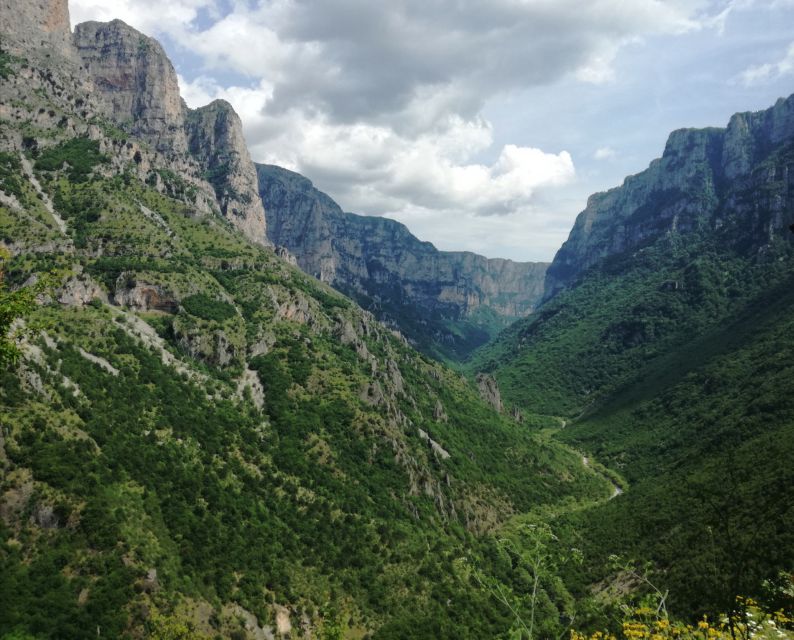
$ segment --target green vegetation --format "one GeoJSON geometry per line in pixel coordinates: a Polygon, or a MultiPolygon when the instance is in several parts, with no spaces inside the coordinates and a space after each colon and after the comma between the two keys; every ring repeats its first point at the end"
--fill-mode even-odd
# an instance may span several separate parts
{"type": "Polygon", "coordinates": [[[25,61],[22,59],[12,55],[3,49],[2,40],[0,40],[0,79],[6,80],[15,75],[15,71],[13,67],[17,64],[25,61]]]}
{"type": "MultiPolygon", "coordinates": [[[[127,630],[147,628],[163,637],[244,633],[228,607],[241,606],[264,624],[274,624],[275,605],[288,606],[294,617],[303,613],[329,637],[370,633],[379,638],[481,638],[509,631],[515,618],[469,577],[459,559],[468,557],[482,577],[526,599],[527,571],[523,559],[502,552],[490,533],[514,514],[576,494],[591,500],[606,494],[605,480],[582,466],[577,454],[538,438],[533,431],[554,422],[530,417],[524,428],[492,412],[461,377],[414,353],[343,297],[210,220],[190,218],[184,205],[120,177],[79,182],[54,178],[45,183],[74,233],[78,253],[65,262],[68,277],[75,263],[109,290],[147,282],[179,294],[183,310],[172,316],[145,314],[164,340],[153,348],[141,339],[135,315],[97,302],[82,308],[40,307],[32,315],[50,334],[36,340],[42,360],[24,360],[25,375],[4,371],[0,380],[0,428],[5,435],[1,500],[14,507],[0,528],[0,634],[16,629],[39,638],[82,638],[87,627],[118,638],[127,630]],[[260,410],[252,387],[236,392],[243,365],[251,370],[265,391],[260,410]],[[210,608],[212,620],[198,624],[182,609],[193,601],[210,608]],[[162,612],[151,622],[137,617],[142,605],[162,612]],[[262,344],[265,353],[244,362],[247,349],[262,344]],[[450,456],[445,458],[420,436],[420,429],[450,456]],[[140,203],[159,213],[161,221],[142,215],[140,203]],[[157,587],[145,586],[151,568],[157,569],[157,587]],[[40,392],[26,380],[41,379],[40,392]],[[433,417],[439,404],[445,417],[433,417]]],[[[554,612],[571,608],[560,582],[542,581],[543,628],[558,629],[554,612]]],[[[24,254],[14,260],[15,280],[50,264],[24,254]]]]}
{"type": "MultiPolygon", "coordinates": [[[[584,566],[562,570],[567,587],[579,598],[587,598],[593,584],[605,585],[623,580],[607,560],[614,553],[653,560],[664,572],[658,582],[671,593],[667,602],[674,612],[697,619],[722,612],[732,613],[736,595],[763,596],[764,582],[782,568],[790,570],[794,550],[794,478],[789,461],[794,453],[794,376],[794,325],[794,281],[791,277],[794,255],[788,242],[777,241],[762,254],[733,249],[725,236],[702,237],[695,235],[665,237],[636,254],[613,257],[590,271],[580,284],[552,299],[535,317],[514,325],[470,363],[473,370],[492,370],[508,403],[552,414],[579,416],[556,435],[626,476],[631,489],[623,497],[597,507],[556,515],[558,534],[584,551],[584,566]]],[[[604,608],[581,624],[597,626],[604,623],[604,608]]],[[[610,600],[605,586],[600,603],[610,600]]]]}
{"type": "Polygon", "coordinates": [[[70,182],[75,183],[85,182],[97,166],[108,161],[107,157],[100,153],[98,141],[87,138],[73,138],[45,150],[40,153],[36,161],[36,168],[42,171],[59,171],[65,168],[70,182]]]}
{"type": "MultiPolygon", "coordinates": [[[[0,235],[13,249],[0,297],[0,489],[0,638],[250,638],[253,625],[272,628],[286,617],[318,638],[376,639],[585,638],[785,638],[791,624],[794,541],[794,436],[794,254],[788,239],[776,239],[759,251],[728,233],[669,235],[637,252],[604,261],[532,318],[512,326],[472,360],[471,371],[492,371],[509,406],[523,408],[522,424],[494,412],[465,378],[418,353],[346,298],[244,239],[227,221],[192,210],[187,179],[160,167],[141,183],[134,158],[117,175],[95,139],[65,139],[63,126],[40,132],[28,123],[21,128],[45,195],[26,178],[16,154],[0,154],[0,178],[23,207],[0,206],[0,235]],[[55,272],[58,285],[35,306],[31,290],[18,287],[42,272],[55,272]],[[15,350],[8,331],[20,315],[32,326],[24,358],[15,350]],[[66,236],[53,223],[47,195],[67,225],[66,236]],[[627,491],[613,500],[616,483],[627,491]]],[[[433,354],[458,359],[500,329],[497,318],[419,317],[395,295],[386,310],[393,317],[451,335],[454,347],[433,354]]],[[[22,98],[79,120],[61,89],[44,83],[22,98]]]]}
{"type": "Polygon", "coordinates": [[[183,299],[181,303],[184,309],[192,315],[207,320],[221,323],[235,316],[236,311],[233,305],[223,301],[216,300],[205,294],[195,294],[183,299]]]}
{"type": "Polygon", "coordinates": [[[5,368],[15,363],[19,356],[19,350],[11,333],[12,327],[16,321],[32,311],[34,307],[34,291],[30,288],[25,288],[14,291],[7,291],[5,285],[5,268],[9,255],[4,249],[0,249],[0,368],[5,368]]]}
{"type": "Polygon", "coordinates": [[[23,200],[25,195],[23,188],[22,167],[19,159],[15,154],[4,152],[0,152],[0,189],[6,193],[15,197],[19,200],[23,200]]]}

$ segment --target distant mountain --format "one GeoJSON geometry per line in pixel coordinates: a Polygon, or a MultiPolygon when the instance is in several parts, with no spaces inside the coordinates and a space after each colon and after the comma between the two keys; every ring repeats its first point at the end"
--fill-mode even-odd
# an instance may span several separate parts
{"type": "MultiPolygon", "coordinates": [[[[88,637],[174,639],[303,637],[460,640],[515,635],[516,617],[472,578],[480,576],[507,593],[528,594],[528,562],[518,557],[505,562],[495,532],[515,514],[566,500],[605,500],[609,484],[564,446],[539,439],[530,428],[554,422],[528,416],[523,427],[492,408],[465,378],[421,354],[349,299],[280,258],[266,243],[264,214],[237,116],[225,102],[189,112],[180,101],[173,68],[158,44],[121,22],[80,24],[71,38],[66,0],[0,1],[0,411],[0,638],[77,640],[88,637]],[[21,310],[6,297],[6,287],[23,290],[41,283],[37,304],[6,332],[21,310]],[[5,358],[9,341],[21,352],[16,364],[5,358]]],[[[549,576],[534,590],[544,598],[543,634],[558,637],[571,599],[549,576]]]]}
{"type": "Polygon", "coordinates": [[[504,403],[524,411],[567,416],[567,426],[558,436],[597,457],[627,477],[631,487],[621,499],[566,519],[573,542],[583,541],[589,573],[570,576],[585,594],[595,582],[606,592],[615,576],[606,559],[612,554],[654,559],[660,588],[669,589],[669,606],[695,616],[737,608],[736,594],[764,595],[766,580],[775,581],[779,571],[791,571],[794,554],[794,479],[791,462],[794,444],[794,232],[794,96],[762,112],[734,115],[726,129],[684,130],[671,134],[662,158],[618,188],[591,198],[547,273],[547,300],[534,315],[513,325],[471,358],[470,373],[487,372],[498,381],[504,403]]]}
{"type": "Polygon", "coordinates": [[[460,360],[514,320],[532,313],[542,296],[546,263],[520,263],[502,259],[488,259],[473,253],[439,251],[431,243],[420,241],[401,223],[382,217],[369,217],[346,213],[328,196],[315,188],[308,178],[273,165],[257,165],[261,196],[267,213],[268,237],[275,245],[288,249],[303,270],[352,297],[382,320],[394,325],[421,350],[437,357],[460,360]]]}
{"type": "Polygon", "coordinates": [[[568,239],[559,250],[547,272],[545,299],[576,281],[587,269],[607,257],[641,249],[665,234],[682,235],[697,231],[716,234],[731,245],[761,249],[781,235],[781,230],[792,221],[792,186],[794,179],[789,172],[794,134],[794,100],[792,96],[761,112],[734,114],[726,128],[684,129],[671,133],[661,158],[653,161],[647,170],[627,178],[622,186],[590,197],[586,208],[578,217],[568,239]]]}

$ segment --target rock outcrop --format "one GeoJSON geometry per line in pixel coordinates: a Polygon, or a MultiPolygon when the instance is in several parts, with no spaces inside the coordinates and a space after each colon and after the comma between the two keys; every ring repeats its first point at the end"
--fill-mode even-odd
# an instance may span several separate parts
{"type": "Polygon", "coordinates": [[[550,297],[574,281],[587,269],[608,256],[638,249],[663,235],[736,229],[735,238],[747,248],[760,250],[777,236],[791,236],[786,227],[794,221],[794,163],[790,150],[794,137],[794,100],[794,95],[761,112],[734,114],[726,128],[686,129],[675,131],[669,137],[662,157],[653,161],[647,170],[626,179],[622,186],[590,197],[586,208],[578,217],[568,239],[557,254],[546,275],[545,298],[550,297]]]}
{"type": "Polygon", "coordinates": [[[250,237],[261,243],[267,241],[265,213],[260,197],[257,172],[249,154],[243,134],[241,120],[229,103],[222,100],[217,100],[206,106],[192,111],[188,114],[186,126],[188,134],[189,151],[205,169],[205,175],[213,187],[223,215],[250,237]]]}
{"type": "MultiPolygon", "coordinates": [[[[192,111],[188,109],[180,95],[176,71],[160,44],[119,20],[108,23],[89,22],[78,25],[75,30],[74,43],[79,60],[94,86],[107,118],[135,137],[148,143],[164,160],[165,168],[211,196],[220,213],[252,240],[267,245],[265,213],[258,192],[257,175],[246,146],[242,131],[242,123],[230,104],[218,100],[205,107],[192,111]]],[[[153,174],[158,185],[162,182],[162,175],[153,174]]]]}
{"type": "Polygon", "coordinates": [[[493,407],[498,413],[502,413],[504,409],[499,388],[496,380],[491,374],[479,373],[476,377],[476,381],[479,392],[482,399],[493,407]]]}
{"type": "MultiPolygon", "coordinates": [[[[437,250],[431,243],[419,241],[403,224],[387,218],[362,216],[344,212],[330,197],[315,188],[309,180],[299,174],[271,165],[257,165],[261,195],[267,214],[267,227],[270,240],[296,257],[298,264],[303,270],[343,292],[353,296],[383,319],[397,325],[402,332],[414,339],[431,316],[439,316],[450,320],[469,319],[476,323],[478,314],[484,315],[483,325],[497,317],[506,321],[531,314],[542,295],[546,263],[520,263],[502,259],[491,259],[469,252],[446,252],[437,250]],[[400,315],[400,309],[411,306],[421,318],[409,327],[400,315]]],[[[454,339],[453,332],[435,337],[440,340],[454,339]]]]}
{"type": "Polygon", "coordinates": [[[187,109],[180,96],[176,71],[159,43],[137,31],[120,20],[115,20],[109,23],[88,22],[77,25],[74,34],[74,42],[80,61],[104,100],[108,116],[115,122],[128,123],[131,134],[148,142],[158,151],[178,154],[187,151],[187,142],[184,124],[187,109]]]}
{"type": "Polygon", "coordinates": [[[0,0],[0,31],[7,47],[15,53],[26,53],[32,50],[50,50],[64,56],[72,56],[70,23],[68,5],[68,0],[0,0]]]}

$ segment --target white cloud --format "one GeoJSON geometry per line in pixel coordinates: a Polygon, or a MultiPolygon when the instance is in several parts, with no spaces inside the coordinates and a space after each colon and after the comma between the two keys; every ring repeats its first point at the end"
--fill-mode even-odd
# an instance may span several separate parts
{"type": "Polygon", "coordinates": [[[612,159],[616,157],[616,151],[612,148],[608,146],[603,146],[605,147],[598,148],[592,156],[597,160],[608,160],[612,159]]]}
{"type": "Polygon", "coordinates": [[[626,45],[657,35],[683,34],[709,27],[708,0],[590,0],[395,0],[386,4],[364,0],[229,0],[71,0],[73,20],[119,18],[148,33],[163,35],[203,64],[203,76],[180,80],[186,102],[195,107],[222,96],[240,112],[254,159],[301,171],[348,209],[367,214],[386,214],[411,223],[412,230],[433,240],[456,237],[461,247],[495,246],[497,233],[526,245],[527,234],[548,240],[548,211],[539,211],[539,199],[550,190],[571,184],[577,174],[569,151],[508,144],[493,149],[494,126],[481,115],[489,99],[568,79],[595,86],[616,81],[615,62],[626,45]]]}
{"type": "Polygon", "coordinates": [[[752,86],[776,80],[780,78],[794,73],[794,41],[789,46],[784,56],[776,62],[768,63],[750,67],[744,70],[739,76],[740,81],[746,86],[752,86]]]}
{"type": "Polygon", "coordinates": [[[167,33],[176,28],[180,29],[194,21],[202,9],[208,12],[209,16],[219,17],[216,0],[122,0],[70,0],[69,4],[71,21],[73,25],[89,20],[108,21],[119,19],[150,35],[167,33]]]}

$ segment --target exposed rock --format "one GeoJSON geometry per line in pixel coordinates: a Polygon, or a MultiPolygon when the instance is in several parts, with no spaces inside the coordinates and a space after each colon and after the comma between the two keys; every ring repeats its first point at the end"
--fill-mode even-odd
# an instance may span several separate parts
{"type": "Polygon", "coordinates": [[[287,320],[297,322],[303,324],[310,324],[313,320],[313,315],[308,298],[302,295],[297,295],[279,305],[276,311],[276,320],[287,320]]]}
{"type": "Polygon", "coordinates": [[[114,293],[114,301],[117,305],[124,306],[136,311],[148,311],[153,310],[170,313],[177,313],[179,306],[179,302],[173,294],[161,286],[139,281],[128,283],[126,274],[122,273],[117,282],[117,287],[114,293]]]}
{"type": "Polygon", "coordinates": [[[444,410],[443,406],[440,400],[437,400],[433,413],[433,417],[436,421],[441,422],[448,422],[448,417],[444,410]]]}
{"type": "Polygon", "coordinates": [[[282,637],[289,636],[292,630],[292,626],[289,611],[284,607],[280,606],[276,606],[276,630],[278,635],[282,637]]]}
{"type": "Polygon", "coordinates": [[[665,234],[684,234],[698,231],[736,228],[736,244],[759,251],[776,237],[791,241],[787,228],[794,220],[794,167],[786,148],[794,139],[794,100],[794,95],[761,112],[734,114],[726,128],[686,129],[672,132],[661,157],[653,161],[647,170],[626,179],[622,186],[591,196],[584,211],[580,213],[567,240],[558,252],[546,275],[545,294],[547,298],[572,283],[586,270],[607,256],[635,250],[665,234]]]}
{"type": "MultiPolygon", "coordinates": [[[[145,141],[159,154],[152,158],[132,143],[127,144],[127,162],[134,159],[143,173],[161,190],[172,193],[177,187],[168,183],[155,164],[167,169],[195,191],[211,193],[221,214],[253,241],[267,245],[265,213],[258,192],[258,178],[243,137],[241,120],[226,101],[217,101],[194,111],[189,110],[180,96],[177,73],[160,44],[117,19],[109,23],[89,22],[78,25],[73,33],[76,52],[88,77],[93,84],[104,115],[136,137],[145,141]]],[[[189,203],[204,209],[201,193],[195,193],[189,203]]],[[[143,214],[151,218],[155,213],[142,208],[143,214]]]]}
{"type": "Polygon", "coordinates": [[[87,275],[79,275],[68,280],[60,290],[56,294],[58,302],[63,305],[73,307],[82,307],[88,304],[94,300],[98,300],[107,303],[107,296],[100,286],[87,275]]]}
{"type": "Polygon", "coordinates": [[[243,135],[241,119],[227,101],[217,100],[206,106],[190,112],[186,120],[189,148],[192,155],[198,159],[207,172],[208,179],[214,189],[223,215],[250,239],[261,244],[268,244],[266,229],[265,212],[259,195],[258,176],[249,154],[243,135]]]}
{"type": "MultiPolygon", "coordinates": [[[[343,292],[368,302],[382,320],[393,320],[402,331],[411,331],[394,316],[394,309],[406,305],[418,310],[418,317],[437,315],[451,319],[474,318],[478,312],[488,309],[507,320],[530,314],[542,296],[546,263],[518,263],[508,260],[490,259],[468,252],[441,252],[430,243],[419,241],[403,224],[386,218],[362,216],[346,213],[329,197],[315,188],[309,180],[298,174],[272,165],[257,165],[261,198],[265,204],[268,237],[276,246],[285,247],[303,270],[343,292]]],[[[455,336],[450,333],[441,339],[456,340],[455,336]]],[[[420,323],[412,328],[414,333],[422,330],[420,323]]]]}
{"type": "Polygon", "coordinates": [[[180,348],[192,358],[221,366],[227,366],[235,361],[239,361],[242,355],[223,330],[208,332],[204,330],[193,330],[185,328],[175,322],[174,327],[175,337],[180,348]]]}
{"type": "Polygon", "coordinates": [[[293,266],[299,266],[297,258],[290,252],[287,248],[279,246],[280,247],[275,247],[275,251],[276,255],[284,260],[289,264],[293,266]]]}
{"type": "Polygon", "coordinates": [[[432,453],[438,458],[445,460],[451,457],[449,453],[438,443],[431,438],[428,433],[421,429],[418,430],[420,438],[426,441],[430,445],[432,453]]]}
{"type": "Polygon", "coordinates": [[[365,385],[360,395],[361,399],[371,405],[379,405],[383,403],[385,399],[381,385],[377,382],[373,382],[365,385]]]}
{"type": "Polygon", "coordinates": [[[490,404],[497,412],[502,413],[503,407],[501,396],[496,380],[489,374],[480,373],[476,377],[479,393],[483,400],[490,404]]]}
{"type": "Polygon", "coordinates": [[[264,406],[265,392],[258,375],[255,371],[246,368],[243,373],[238,383],[237,392],[239,398],[244,397],[246,388],[250,391],[251,400],[256,407],[261,410],[264,406]]]}
{"type": "Polygon", "coordinates": [[[31,50],[39,49],[52,50],[63,56],[71,56],[71,31],[68,6],[68,0],[0,0],[0,31],[4,36],[8,46],[12,51],[26,53],[31,50]]]}
{"type": "Polygon", "coordinates": [[[118,376],[120,372],[105,359],[90,353],[79,347],[79,351],[83,358],[97,365],[109,373],[114,376],[118,376]]]}
{"type": "Polygon", "coordinates": [[[77,25],[73,37],[79,58],[101,96],[108,116],[116,122],[131,122],[131,132],[150,143],[156,150],[179,154],[187,151],[187,140],[184,128],[186,108],[180,96],[176,72],[161,45],[155,40],[146,36],[119,20],[106,23],[88,22],[77,25]]]}
{"type": "Polygon", "coordinates": [[[31,521],[41,528],[46,529],[52,529],[57,528],[62,525],[52,505],[37,504],[33,510],[31,517],[31,521]]]}

